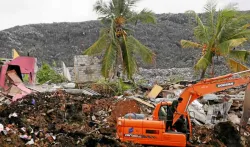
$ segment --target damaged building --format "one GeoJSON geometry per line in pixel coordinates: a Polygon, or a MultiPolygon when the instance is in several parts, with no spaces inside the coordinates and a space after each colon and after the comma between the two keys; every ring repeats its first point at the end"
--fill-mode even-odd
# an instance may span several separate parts
{"type": "Polygon", "coordinates": [[[31,90],[25,87],[23,83],[23,79],[24,75],[27,75],[29,84],[35,84],[36,78],[37,67],[36,62],[36,58],[32,57],[20,57],[20,56],[13,59],[1,59],[2,63],[0,67],[0,81],[1,93],[7,96],[11,96],[12,97],[12,101],[16,101],[16,100],[21,98],[26,95],[31,93],[31,90]]]}

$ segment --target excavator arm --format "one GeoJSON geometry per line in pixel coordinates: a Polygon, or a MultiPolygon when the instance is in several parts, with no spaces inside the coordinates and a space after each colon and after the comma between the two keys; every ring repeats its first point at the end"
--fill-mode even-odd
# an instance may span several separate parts
{"type": "MultiPolygon", "coordinates": [[[[189,86],[182,92],[180,96],[183,100],[182,102],[178,104],[177,111],[174,115],[173,122],[173,124],[178,120],[181,115],[183,115],[187,114],[187,110],[189,105],[190,104],[195,100],[199,98],[200,98],[206,94],[208,94],[221,91],[235,87],[236,87],[250,83],[250,79],[249,75],[250,73],[250,69],[246,71],[240,72],[232,74],[229,74],[209,79],[205,79],[195,84],[189,86]]],[[[250,117],[246,118],[247,115],[244,116],[245,120],[249,118],[250,117]]],[[[243,114],[246,113],[247,110],[244,110],[243,114]]],[[[244,107],[245,109],[245,105],[249,105],[244,103],[244,107]]],[[[249,91],[250,91],[249,85],[248,87],[249,91]]]]}

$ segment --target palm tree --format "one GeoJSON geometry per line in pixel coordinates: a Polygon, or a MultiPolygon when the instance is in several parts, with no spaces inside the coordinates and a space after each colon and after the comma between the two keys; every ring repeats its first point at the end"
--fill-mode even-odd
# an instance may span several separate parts
{"type": "Polygon", "coordinates": [[[98,40],[94,44],[84,51],[84,54],[89,55],[103,55],[102,68],[102,75],[106,78],[110,78],[112,73],[116,74],[118,65],[122,65],[123,73],[131,80],[133,75],[137,70],[137,65],[136,56],[140,56],[142,60],[146,63],[154,63],[155,59],[155,54],[147,47],[142,44],[129,33],[128,24],[137,24],[139,21],[143,23],[157,23],[154,15],[151,11],[144,9],[138,13],[132,10],[132,9],[139,0],[111,0],[108,2],[104,2],[100,0],[94,4],[94,10],[102,17],[98,17],[105,26],[100,31],[100,36],[98,40]]]}
{"type": "Polygon", "coordinates": [[[206,19],[201,19],[200,16],[193,11],[188,11],[187,13],[195,17],[197,25],[194,29],[194,35],[198,42],[194,42],[186,40],[181,40],[181,44],[183,48],[195,48],[202,49],[202,55],[194,67],[196,71],[202,71],[201,78],[204,78],[205,73],[208,66],[212,66],[212,74],[214,69],[213,62],[215,56],[221,56],[225,58],[230,68],[235,72],[244,70],[249,69],[243,65],[247,58],[249,54],[249,52],[245,50],[236,50],[236,48],[246,42],[250,37],[250,27],[249,18],[249,14],[237,11],[236,5],[230,4],[223,9],[218,11],[216,11],[217,4],[213,1],[208,1],[204,8],[206,11],[204,15],[206,19]]]}

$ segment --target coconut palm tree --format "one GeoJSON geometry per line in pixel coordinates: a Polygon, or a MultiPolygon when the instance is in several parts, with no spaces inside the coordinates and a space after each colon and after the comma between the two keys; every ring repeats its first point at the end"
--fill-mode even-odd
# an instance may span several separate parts
{"type": "Polygon", "coordinates": [[[116,74],[118,65],[122,65],[123,73],[131,80],[133,75],[137,70],[137,63],[136,56],[140,56],[142,60],[146,63],[154,63],[154,59],[155,55],[150,49],[142,44],[130,34],[130,30],[128,28],[128,24],[135,24],[139,22],[146,23],[157,23],[154,15],[151,11],[144,9],[138,13],[132,10],[132,9],[139,0],[110,0],[109,2],[105,2],[100,0],[94,4],[94,10],[102,17],[98,17],[105,26],[100,31],[100,36],[98,40],[94,44],[84,51],[84,54],[89,55],[103,55],[102,66],[102,75],[106,78],[110,78],[111,74],[116,74]]]}
{"type": "Polygon", "coordinates": [[[213,61],[215,56],[221,56],[225,58],[229,66],[234,72],[239,71],[245,70],[248,68],[242,64],[247,60],[249,52],[245,50],[240,50],[236,49],[236,48],[249,40],[250,36],[250,31],[249,14],[237,11],[236,5],[230,4],[224,8],[218,11],[216,11],[217,4],[213,1],[208,1],[204,8],[205,8],[206,13],[201,15],[205,16],[203,19],[197,14],[193,11],[188,11],[187,13],[195,17],[196,22],[197,26],[194,29],[194,34],[197,42],[190,41],[186,40],[181,40],[181,44],[183,48],[194,48],[201,49],[202,53],[201,57],[195,65],[194,68],[199,71],[202,71],[201,78],[204,78],[205,73],[208,66],[212,66],[212,72],[214,68],[213,61]]]}

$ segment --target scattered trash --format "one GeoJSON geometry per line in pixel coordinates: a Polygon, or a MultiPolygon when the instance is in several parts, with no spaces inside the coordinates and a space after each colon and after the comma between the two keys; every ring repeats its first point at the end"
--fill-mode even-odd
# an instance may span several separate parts
{"type": "MultiPolygon", "coordinates": [[[[48,146],[54,145],[63,146],[107,146],[111,144],[115,146],[136,146],[130,143],[121,143],[116,138],[116,118],[122,116],[139,119],[143,119],[151,115],[156,103],[176,100],[183,89],[183,85],[163,86],[156,85],[146,99],[143,94],[142,90],[135,95],[132,91],[127,92],[123,95],[108,97],[104,96],[101,92],[96,92],[88,88],[80,89],[60,89],[49,92],[35,92],[25,96],[20,100],[12,103],[12,105],[0,105],[0,144],[4,146],[19,144],[21,146],[29,145],[48,146]],[[166,94],[161,94],[161,92],[166,94]]],[[[249,145],[249,137],[250,127],[248,126],[241,134],[236,125],[240,125],[240,118],[243,107],[243,101],[238,97],[234,96],[230,90],[214,94],[207,98],[208,94],[202,99],[195,100],[188,108],[190,112],[190,116],[194,124],[193,139],[194,145],[203,146],[207,145],[214,146],[230,146],[230,144],[239,146],[244,145],[249,145]],[[230,137],[231,141],[223,140],[230,137]],[[233,139],[235,136],[239,141],[233,139]],[[230,92],[230,98],[227,97],[230,92]],[[232,122],[227,122],[228,119],[232,122]]],[[[3,97],[2,101],[6,100],[3,97]]],[[[148,91],[147,89],[144,93],[148,91]]]]}
{"type": "Polygon", "coordinates": [[[0,134],[4,129],[4,128],[3,124],[0,123],[0,134]]]}
{"type": "MultiPolygon", "coordinates": [[[[103,98],[81,94],[73,95],[61,91],[60,92],[35,93],[25,96],[22,100],[0,110],[0,118],[4,118],[0,124],[0,132],[8,132],[0,134],[0,142],[1,146],[16,145],[24,146],[29,145],[49,146],[53,144],[56,144],[60,146],[74,146],[77,144],[80,146],[95,146],[99,144],[101,146],[107,145],[113,142],[115,146],[120,146],[127,143],[121,143],[115,139],[115,119],[119,112],[117,111],[121,105],[129,108],[128,105],[132,107],[131,112],[137,111],[135,112],[140,112],[139,107],[136,102],[137,101],[131,100],[125,101],[121,100],[122,103],[116,103],[116,98],[103,98]],[[35,105],[31,104],[35,99],[35,105]]],[[[124,111],[119,113],[123,115],[129,111],[124,111]]]]}

